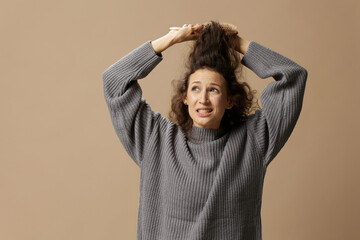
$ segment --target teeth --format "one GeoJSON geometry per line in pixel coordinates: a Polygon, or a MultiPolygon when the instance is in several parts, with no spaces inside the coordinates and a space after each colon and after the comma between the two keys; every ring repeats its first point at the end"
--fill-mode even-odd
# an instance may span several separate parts
{"type": "Polygon", "coordinates": [[[199,109],[198,112],[201,113],[207,113],[211,112],[211,110],[207,110],[199,109]]]}

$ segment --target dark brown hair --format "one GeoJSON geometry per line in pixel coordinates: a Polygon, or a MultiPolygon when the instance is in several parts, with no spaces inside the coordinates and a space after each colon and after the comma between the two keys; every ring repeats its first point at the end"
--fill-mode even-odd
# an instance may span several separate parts
{"type": "Polygon", "coordinates": [[[195,42],[190,52],[186,66],[186,71],[183,77],[179,80],[173,80],[174,93],[171,102],[171,109],[169,113],[169,119],[179,125],[186,134],[192,128],[193,122],[188,111],[188,106],[183,103],[187,93],[188,83],[190,75],[199,69],[206,69],[215,71],[221,74],[227,82],[227,93],[231,98],[234,105],[231,109],[226,109],[221,124],[226,128],[230,128],[246,120],[253,110],[259,108],[255,95],[257,91],[252,89],[246,82],[239,82],[237,75],[242,74],[242,69],[241,60],[238,53],[235,49],[235,37],[227,34],[221,27],[220,23],[212,20],[201,32],[198,38],[195,42]],[[254,108],[253,105],[253,100],[256,100],[254,108]]]}

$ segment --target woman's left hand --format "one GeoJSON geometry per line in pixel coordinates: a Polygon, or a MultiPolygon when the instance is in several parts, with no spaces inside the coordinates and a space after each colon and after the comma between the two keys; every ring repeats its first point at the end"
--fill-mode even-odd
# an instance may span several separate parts
{"type": "Polygon", "coordinates": [[[237,35],[232,35],[234,36],[231,36],[233,41],[234,41],[235,50],[244,55],[247,51],[250,41],[247,40],[242,38],[241,37],[237,35]]]}
{"type": "Polygon", "coordinates": [[[199,34],[204,27],[204,25],[198,24],[195,25],[191,24],[185,24],[179,29],[171,30],[169,31],[171,32],[167,33],[173,37],[173,44],[178,43],[180,43],[186,41],[195,40],[198,38],[199,34]]]}

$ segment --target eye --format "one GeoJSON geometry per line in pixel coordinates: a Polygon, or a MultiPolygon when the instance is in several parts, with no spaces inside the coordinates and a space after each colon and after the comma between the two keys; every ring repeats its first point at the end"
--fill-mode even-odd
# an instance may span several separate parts
{"type": "Polygon", "coordinates": [[[211,88],[210,91],[213,92],[218,93],[219,91],[219,90],[215,88],[211,88]]]}
{"type": "Polygon", "coordinates": [[[191,90],[194,91],[198,91],[200,89],[196,86],[194,86],[194,88],[193,86],[191,90]]]}

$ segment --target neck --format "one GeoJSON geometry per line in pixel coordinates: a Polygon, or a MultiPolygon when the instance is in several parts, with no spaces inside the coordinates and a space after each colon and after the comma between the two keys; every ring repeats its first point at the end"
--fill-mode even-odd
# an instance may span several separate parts
{"type": "Polygon", "coordinates": [[[189,141],[196,142],[206,142],[213,141],[221,137],[225,134],[225,128],[222,126],[221,126],[217,129],[213,129],[201,128],[193,125],[191,129],[189,130],[188,135],[189,141]]]}

